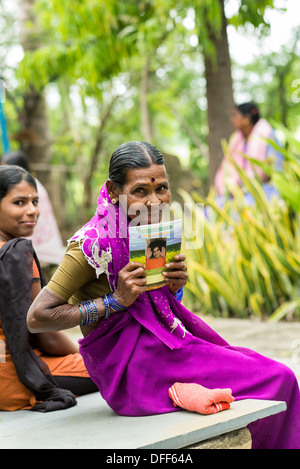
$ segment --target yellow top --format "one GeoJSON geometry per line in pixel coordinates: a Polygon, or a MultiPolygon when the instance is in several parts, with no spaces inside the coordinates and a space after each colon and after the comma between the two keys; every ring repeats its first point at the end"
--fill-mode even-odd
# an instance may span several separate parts
{"type": "Polygon", "coordinates": [[[47,286],[52,292],[62,297],[71,304],[75,304],[88,299],[94,299],[103,296],[111,291],[106,274],[101,274],[97,280],[95,269],[88,263],[77,242],[72,241],[68,247],[61,263],[49,282],[47,286]]]}

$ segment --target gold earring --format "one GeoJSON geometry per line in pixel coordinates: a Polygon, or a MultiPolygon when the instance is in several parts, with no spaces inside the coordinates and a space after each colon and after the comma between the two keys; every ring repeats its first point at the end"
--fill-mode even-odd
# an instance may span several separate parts
{"type": "Polygon", "coordinates": [[[115,198],[114,198],[111,200],[112,204],[116,204],[116,202],[117,202],[115,198]]]}

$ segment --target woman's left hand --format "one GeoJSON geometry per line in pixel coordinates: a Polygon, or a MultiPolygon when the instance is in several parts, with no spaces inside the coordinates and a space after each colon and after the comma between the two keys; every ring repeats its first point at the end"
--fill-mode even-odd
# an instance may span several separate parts
{"type": "Polygon", "coordinates": [[[164,271],[163,274],[171,292],[174,294],[182,287],[187,283],[188,276],[187,272],[187,268],[185,264],[185,260],[186,258],[184,254],[179,254],[174,257],[175,261],[166,264],[165,267],[169,271],[164,271]]]}

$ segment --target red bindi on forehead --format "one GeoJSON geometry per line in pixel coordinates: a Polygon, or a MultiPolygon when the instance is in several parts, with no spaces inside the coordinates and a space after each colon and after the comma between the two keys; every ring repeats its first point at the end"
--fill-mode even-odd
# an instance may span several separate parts
{"type": "Polygon", "coordinates": [[[155,178],[153,176],[151,179],[151,182],[155,182],[155,178]]]}

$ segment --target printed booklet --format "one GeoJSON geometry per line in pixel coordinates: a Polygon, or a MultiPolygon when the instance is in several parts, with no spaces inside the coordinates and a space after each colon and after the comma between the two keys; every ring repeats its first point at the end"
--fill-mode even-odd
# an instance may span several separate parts
{"type": "Polygon", "coordinates": [[[166,284],[162,273],[165,269],[165,264],[173,261],[175,255],[180,253],[182,237],[182,219],[154,224],[129,227],[129,239],[130,261],[136,261],[145,265],[147,281],[147,290],[156,289],[166,284]]]}

